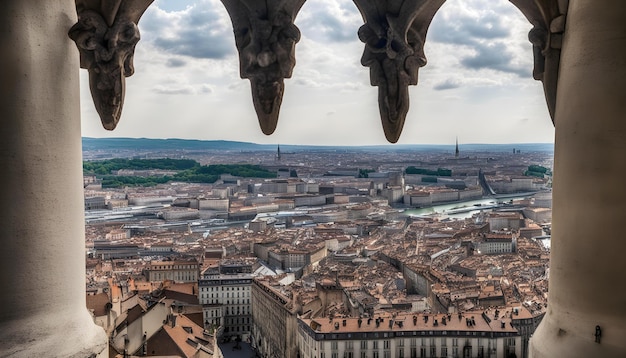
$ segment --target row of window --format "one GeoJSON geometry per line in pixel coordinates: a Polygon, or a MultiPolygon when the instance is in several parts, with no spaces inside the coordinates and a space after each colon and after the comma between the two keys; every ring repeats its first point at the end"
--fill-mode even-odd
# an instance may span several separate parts
{"type": "Polygon", "coordinates": [[[224,333],[237,333],[250,332],[250,326],[246,325],[247,326],[224,327],[224,333]]]}
{"type": "Polygon", "coordinates": [[[250,287],[249,286],[241,287],[233,287],[225,286],[227,287],[221,286],[208,287],[200,287],[201,292],[205,292],[205,288],[207,292],[220,291],[241,291],[249,291],[250,287]]]}
{"type": "Polygon", "coordinates": [[[212,304],[241,305],[249,305],[250,303],[250,299],[240,299],[242,300],[236,299],[231,300],[233,301],[227,300],[225,301],[217,299],[205,299],[203,296],[201,299],[201,304],[212,304]]]}
{"type": "Polygon", "coordinates": [[[226,326],[241,325],[245,324],[250,325],[251,321],[250,317],[246,317],[244,318],[226,318],[225,323],[226,326]]]}
{"type": "Polygon", "coordinates": [[[172,279],[175,281],[184,281],[188,282],[197,280],[196,274],[192,272],[178,272],[174,273],[170,272],[151,272],[150,277],[151,281],[159,281],[168,279],[172,279]]]}
{"type": "MultiPolygon", "coordinates": [[[[419,350],[416,348],[411,348],[406,358],[425,358],[448,357],[449,352],[447,347],[441,347],[441,351],[438,355],[436,347],[420,347],[419,350]]],[[[369,352],[361,351],[359,357],[362,358],[391,358],[392,356],[390,350],[385,350],[381,353],[377,350],[369,352]]],[[[452,347],[451,354],[452,357],[457,358],[461,357],[459,347],[452,347]]],[[[399,349],[393,357],[401,358],[405,358],[405,353],[404,349],[399,349]]],[[[463,349],[463,357],[472,357],[471,347],[466,347],[469,349],[463,349]]],[[[355,358],[355,355],[353,351],[346,351],[343,355],[344,358],[355,358]]],[[[485,351],[483,347],[478,347],[477,357],[485,357],[485,351]]],[[[330,352],[330,358],[339,358],[339,352],[330,352]]],[[[319,358],[327,358],[326,352],[321,352],[319,358]]],[[[312,356],[312,357],[316,358],[318,357],[312,356]]]]}
{"type": "Polygon", "coordinates": [[[251,314],[249,306],[243,306],[241,310],[240,311],[240,307],[236,307],[236,311],[234,307],[231,307],[229,310],[229,307],[226,307],[225,311],[225,315],[247,315],[251,314]]]}
{"type": "MultiPolygon", "coordinates": [[[[231,294],[227,292],[226,294],[214,293],[207,294],[201,293],[200,298],[221,298],[219,297],[226,298],[231,298],[231,294]]],[[[247,292],[241,292],[241,297],[250,297],[250,294],[247,292]]],[[[236,294],[236,298],[240,298],[240,293],[238,291],[236,294]]],[[[235,294],[233,291],[232,298],[235,298],[235,294]]]]}
{"type": "Polygon", "coordinates": [[[171,266],[173,265],[169,265],[161,266],[163,265],[159,265],[157,266],[152,266],[151,265],[150,270],[164,270],[183,269],[198,269],[198,265],[177,265],[171,266]]]}

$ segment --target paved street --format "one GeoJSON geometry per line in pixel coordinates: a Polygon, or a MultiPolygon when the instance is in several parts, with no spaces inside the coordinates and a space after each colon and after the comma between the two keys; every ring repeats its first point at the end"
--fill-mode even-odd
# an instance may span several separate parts
{"type": "Polygon", "coordinates": [[[218,344],[223,354],[224,358],[251,358],[256,356],[252,349],[249,343],[243,342],[238,343],[242,349],[234,349],[236,342],[231,342],[227,343],[218,344]]]}

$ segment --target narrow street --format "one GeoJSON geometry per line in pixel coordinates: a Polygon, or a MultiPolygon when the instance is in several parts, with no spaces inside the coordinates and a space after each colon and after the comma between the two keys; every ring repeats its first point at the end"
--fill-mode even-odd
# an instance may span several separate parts
{"type": "Polygon", "coordinates": [[[252,358],[256,356],[250,344],[246,342],[239,342],[240,349],[235,348],[236,344],[235,342],[229,342],[227,343],[220,343],[219,346],[223,354],[224,358],[252,358]]]}

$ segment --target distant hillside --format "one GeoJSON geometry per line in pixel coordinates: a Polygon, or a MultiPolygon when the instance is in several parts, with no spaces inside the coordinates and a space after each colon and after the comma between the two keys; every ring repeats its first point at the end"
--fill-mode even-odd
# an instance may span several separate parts
{"type": "MultiPolygon", "coordinates": [[[[101,150],[130,150],[145,151],[178,150],[200,151],[207,150],[230,151],[276,151],[277,145],[273,144],[258,144],[247,142],[216,140],[161,139],[135,138],[93,138],[83,137],[82,142],[84,151],[101,150]]],[[[280,144],[281,151],[290,152],[307,150],[328,151],[360,150],[371,151],[428,151],[451,152],[455,150],[455,145],[404,145],[346,146],[285,145],[280,144]]],[[[553,152],[553,143],[516,143],[514,144],[459,144],[461,153],[468,152],[511,152],[515,149],[524,152],[532,152],[536,151],[553,152]]]]}
{"type": "Polygon", "coordinates": [[[104,149],[108,150],[121,149],[146,150],[170,150],[174,149],[185,150],[234,150],[238,151],[245,150],[276,150],[276,145],[263,145],[245,142],[214,140],[209,141],[203,140],[171,139],[128,138],[94,138],[82,137],[83,150],[97,150],[104,149]]]}

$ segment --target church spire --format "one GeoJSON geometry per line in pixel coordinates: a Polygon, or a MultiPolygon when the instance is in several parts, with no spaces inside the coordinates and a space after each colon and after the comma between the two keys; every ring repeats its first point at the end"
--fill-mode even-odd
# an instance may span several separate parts
{"type": "Polygon", "coordinates": [[[279,161],[281,160],[280,145],[278,145],[277,149],[276,160],[279,161]]]}
{"type": "Polygon", "coordinates": [[[456,137],[456,142],[455,157],[458,158],[459,156],[459,150],[458,141],[458,137],[456,137]]]}

